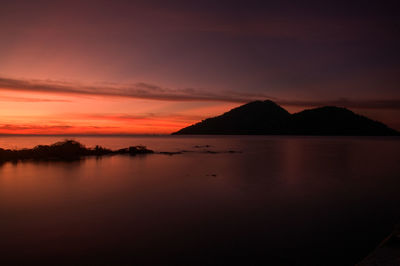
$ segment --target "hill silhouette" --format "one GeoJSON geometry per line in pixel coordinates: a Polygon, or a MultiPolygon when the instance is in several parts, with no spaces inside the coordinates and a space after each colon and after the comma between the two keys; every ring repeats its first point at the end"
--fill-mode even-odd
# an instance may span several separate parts
{"type": "Polygon", "coordinates": [[[343,135],[354,136],[358,135],[363,136],[389,136],[400,135],[397,131],[388,127],[382,123],[357,114],[345,108],[330,106],[306,110],[293,114],[291,114],[279,105],[269,100],[264,101],[257,101],[251,102],[233,109],[219,116],[206,119],[198,123],[182,129],[172,134],[206,134],[239,135],[343,135]]]}

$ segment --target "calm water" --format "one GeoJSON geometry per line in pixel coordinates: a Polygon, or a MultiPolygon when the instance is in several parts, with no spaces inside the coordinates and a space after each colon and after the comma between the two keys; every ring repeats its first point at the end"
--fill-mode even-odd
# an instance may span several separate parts
{"type": "MultiPolygon", "coordinates": [[[[369,252],[385,237],[400,220],[400,139],[371,138],[297,137],[171,137],[76,137],[75,139],[89,146],[99,144],[112,149],[141,144],[157,151],[170,151],[189,150],[193,152],[176,155],[118,156],[86,159],[74,162],[42,162],[6,163],[0,166],[0,265],[33,265],[45,264],[52,265],[259,265],[352,265],[369,252]],[[236,150],[242,153],[203,153],[204,150],[219,151],[236,150]],[[195,148],[196,145],[211,145],[205,148],[195,148]]],[[[0,137],[0,147],[15,148],[32,147],[38,144],[49,144],[63,139],[59,137],[0,137]]]]}

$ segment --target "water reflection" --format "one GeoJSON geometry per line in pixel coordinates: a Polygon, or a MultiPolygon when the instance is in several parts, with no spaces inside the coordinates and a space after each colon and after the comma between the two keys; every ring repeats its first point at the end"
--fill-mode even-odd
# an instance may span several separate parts
{"type": "Polygon", "coordinates": [[[209,145],[214,150],[242,150],[244,153],[221,153],[217,154],[191,153],[169,156],[159,154],[131,157],[127,156],[95,157],[73,162],[39,162],[7,163],[0,167],[0,246],[3,261],[25,264],[36,262],[43,264],[147,265],[162,264],[189,265],[254,264],[258,262],[265,264],[317,264],[348,265],[353,264],[380,241],[399,219],[398,207],[400,196],[397,192],[400,169],[400,142],[369,139],[336,138],[248,137],[160,138],[127,138],[117,139],[111,148],[123,147],[140,143],[152,148],[161,146],[160,150],[191,149],[195,146],[209,145]]]}

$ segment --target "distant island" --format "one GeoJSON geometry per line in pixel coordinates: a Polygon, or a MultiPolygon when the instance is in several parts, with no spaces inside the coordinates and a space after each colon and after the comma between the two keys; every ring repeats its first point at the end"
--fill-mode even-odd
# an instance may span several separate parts
{"type": "Polygon", "coordinates": [[[29,160],[44,161],[58,160],[59,161],[78,160],[85,156],[99,156],[121,154],[133,155],[154,153],[154,151],[148,149],[144,146],[130,146],[132,147],[116,150],[112,150],[97,146],[94,148],[88,148],[76,141],[72,140],[66,140],[50,145],[39,145],[31,149],[12,150],[0,148],[0,163],[11,161],[29,160]]]}
{"type": "Polygon", "coordinates": [[[267,100],[265,101],[256,101],[248,103],[233,109],[219,116],[206,119],[198,123],[182,129],[174,133],[174,135],[195,134],[236,135],[288,135],[353,136],[400,136],[399,132],[390,128],[382,123],[357,114],[345,108],[329,106],[305,110],[291,115],[287,110],[272,101],[267,100]]]}

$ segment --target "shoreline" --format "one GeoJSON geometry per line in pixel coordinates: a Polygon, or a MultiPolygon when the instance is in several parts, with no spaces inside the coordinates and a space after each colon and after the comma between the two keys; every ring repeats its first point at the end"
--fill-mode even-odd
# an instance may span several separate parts
{"type": "Polygon", "coordinates": [[[14,162],[30,160],[39,161],[69,161],[82,159],[82,157],[93,156],[99,157],[107,155],[129,155],[131,156],[147,154],[154,154],[153,150],[148,149],[144,146],[133,146],[116,150],[108,149],[98,145],[93,148],[88,148],[82,144],[74,140],[64,140],[66,141],[57,142],[50,145],[38,145],[30,149],[4,149],[0,148],[0,163],[12,161],[14,162]]]}

